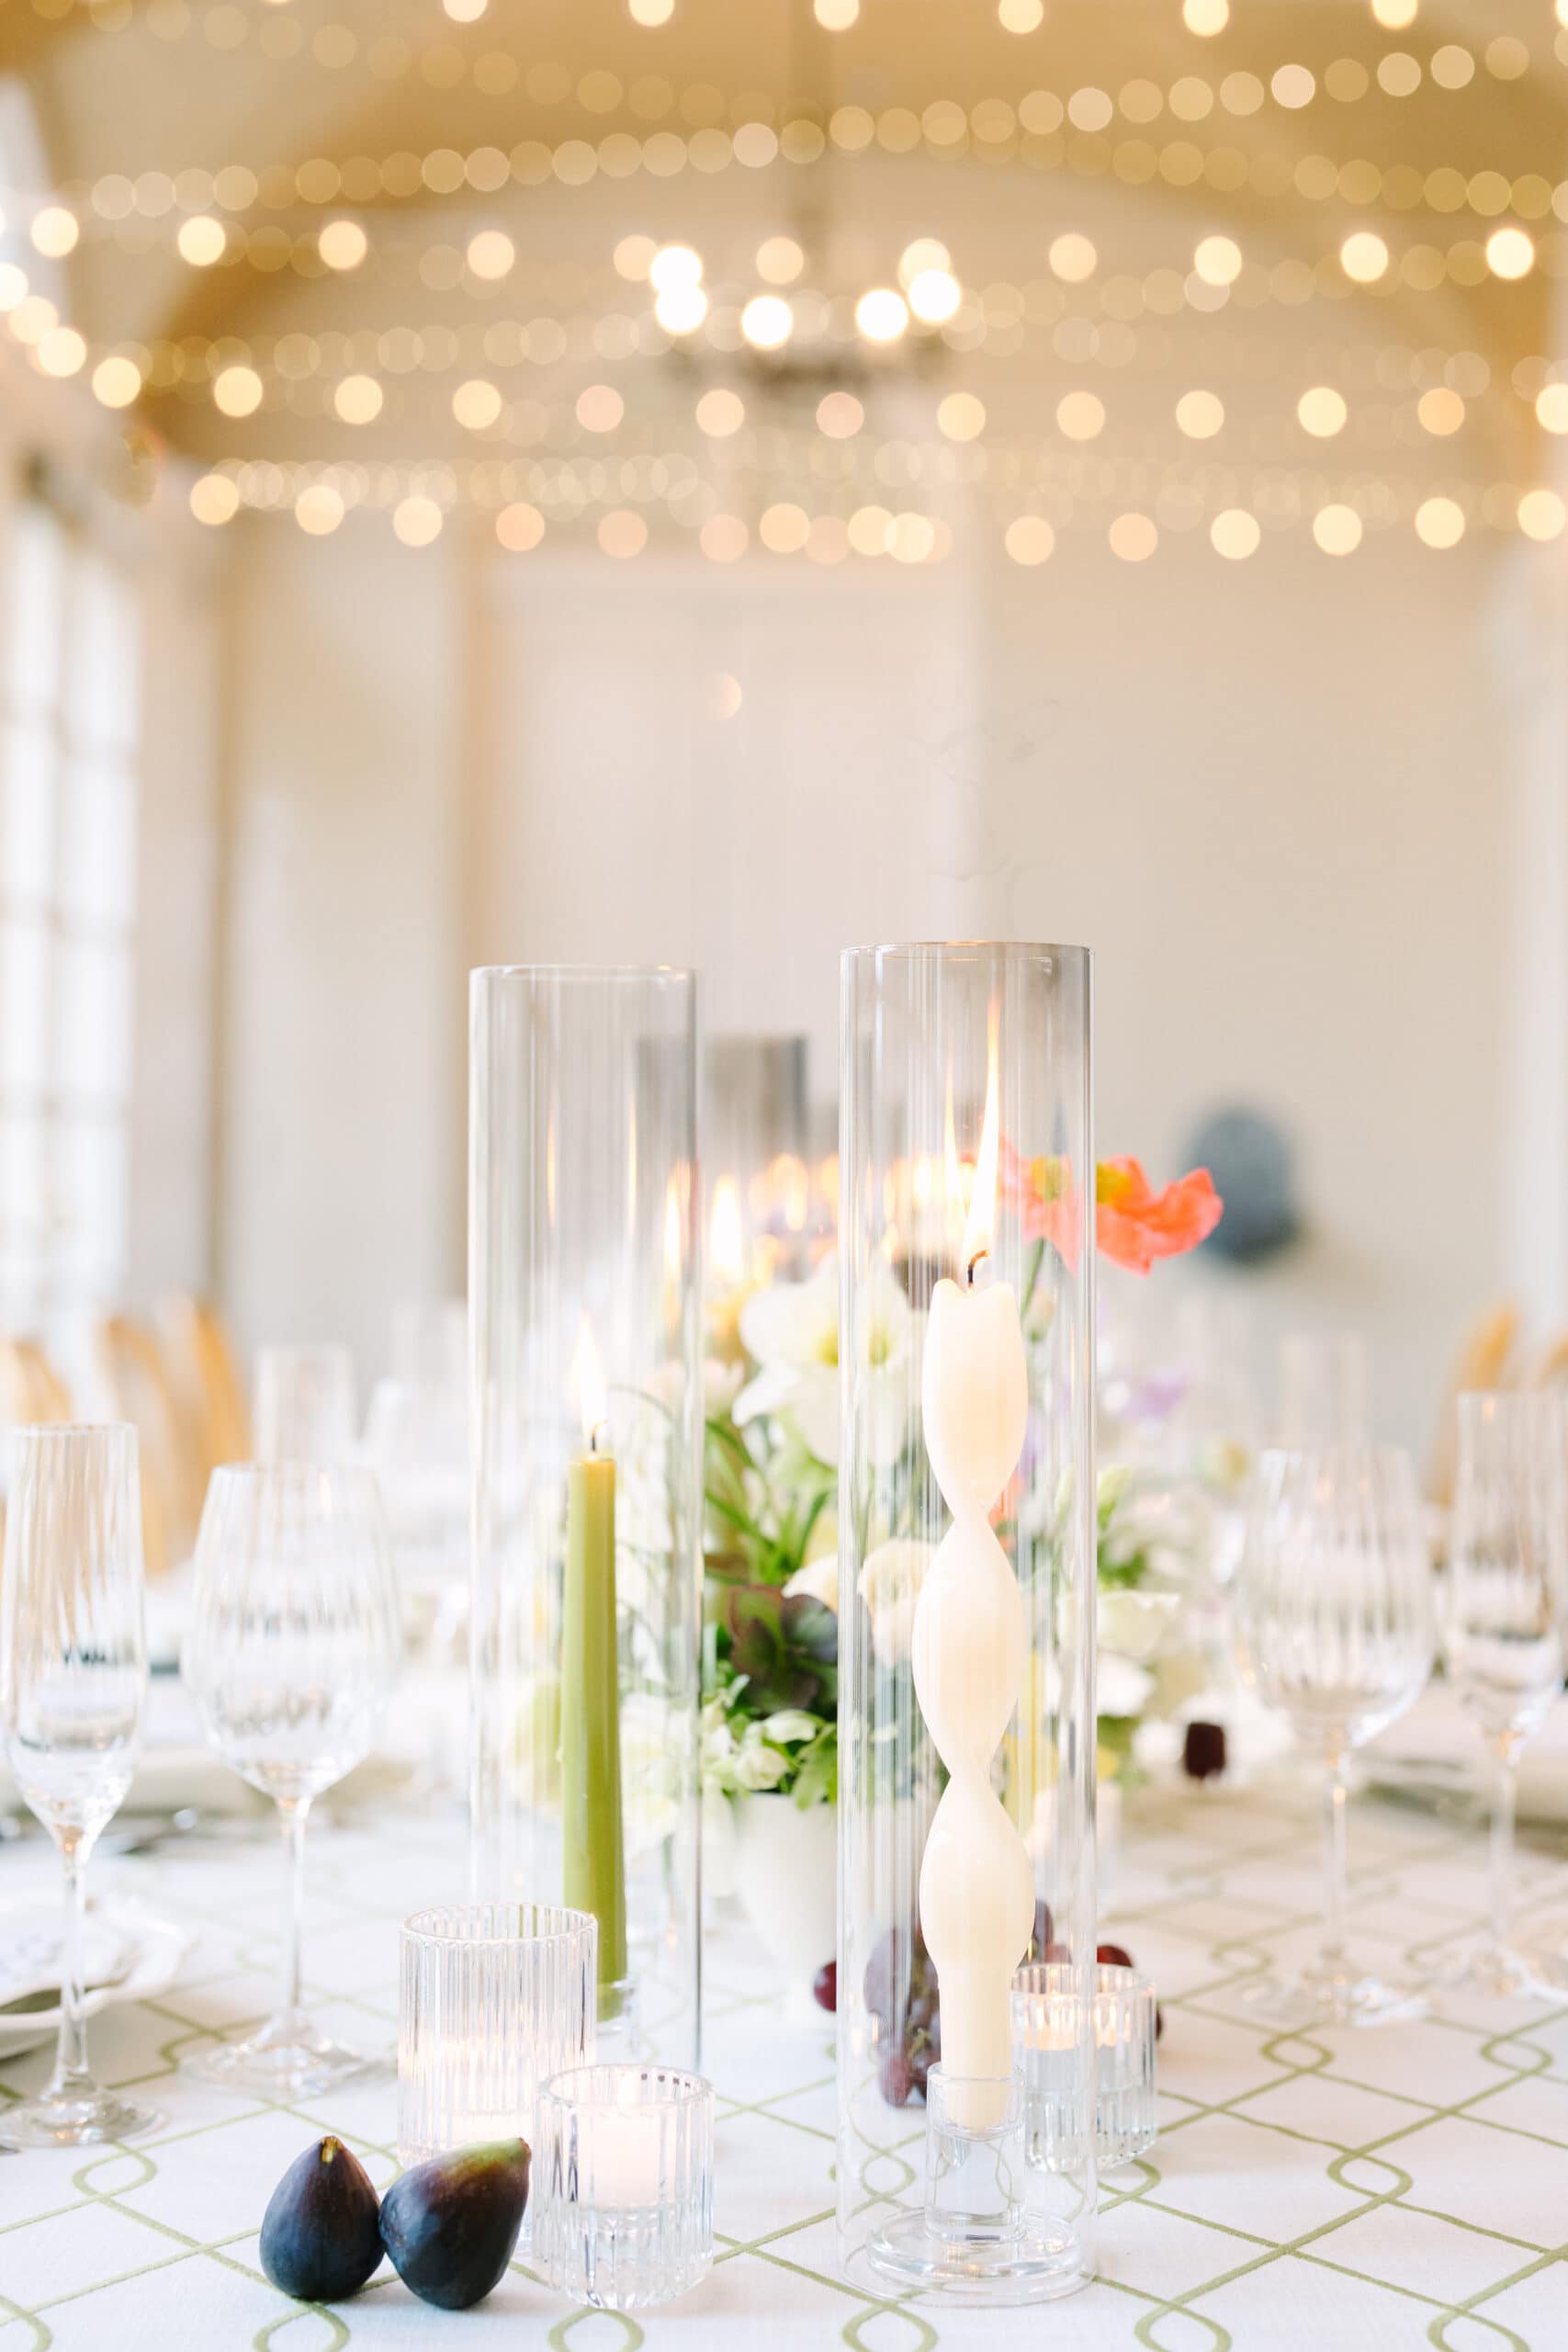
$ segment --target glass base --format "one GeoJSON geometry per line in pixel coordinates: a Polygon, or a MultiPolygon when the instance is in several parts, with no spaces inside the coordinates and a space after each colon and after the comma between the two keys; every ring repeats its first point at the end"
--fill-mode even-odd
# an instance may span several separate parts
{"type": "Polygon", "coordinates": [[[283,2101],[315,2096],[386,2068],[390,2059],[343,2046],[312,2030],[303,2018],[275,2019],[252,2039],[188,2053],[178,2064],[182,2075],[208,2086],[283,2101]]]}
{"type": "Polygon", "coordinates": [[[1437,1981],[1441,1989],[1495,1998],[1555,1999],[1568,1984],[1568,1956],[1549,1951],[1536,1951],[1498,1945],[1484,1945],[1442,1971],[1437,1981]]]}
{"type": "Polygon", "coordinates": [[[1292,1978],[1269,1978],[1247,1988],[1240,1997],[1246,2016],[1286,2032],[1324,2025],[1362,2028],[1418,2020],[1427,2015],[1429,2006],[1424,1995],[1411,1987],[1387,1984],[1374,1976],[1345,1971],[1313,1971],[1292,1978]]]}
{"type": "Polygon", "coordinates": [[[0,2114],[0,2149],[35,2149],[116,2143],[142,2135],[164,2123],[161,2112],[121,2098],[111,2091],[95,2089],[58,2096],[45,2095],[0,2114]]]}
{"type": "Polygon", "coordinates": [[[908,2211],[872,2233],[866,2243],[865,2260],[878,2278],[903,2290],[922,2290],[940,2293],[947,2301],[972,2305],[1008,2306],[1054,2299],[1089,2284],[1091,2275],[1077,2236],[1066,2228],[1053,2231],[1027,2222],[1017,2233],[991,2242],[958,2237],[932,2228],[922,2211],[908,2211]]]}

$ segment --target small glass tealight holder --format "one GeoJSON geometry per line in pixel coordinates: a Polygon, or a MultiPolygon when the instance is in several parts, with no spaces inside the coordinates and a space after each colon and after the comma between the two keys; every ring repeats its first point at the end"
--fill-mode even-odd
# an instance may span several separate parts
{"type": "Polygon", "coordinates": [[[627,2312],[668,2301],[695,2287],[712,2267],[714,2095],[711,2084],[691,2073],[626,2064],[581,2067],[558,2075],[540,2092],[535,2164],[534,2260],[550,2286],[581,2305],[627,2312]]]}
{"type": "MultiPolygon", "coordinates": [[[[1026,2160],[1031,2166],[1055,2172],[1072,2171],[1081,2165],[1089,2104],[1081,2064],[1081,1990],[1077,1970],[1067,1963],[1032,1963],[1019,1970],[1013,1984],[1014,2055],[1023,2076],[1026,2160]]],[[[1151,2148],[1156,2140],[1156,1994],[1150,1980],[1130,1968],[1099,1963],[1091,1999],[1095,2071],[1093,2103],[1096,2161],[1101,2174],[1129,2164],[1151,2148]]]]}
{"type": "Polygon", "coordinates": [[[405,2166],[451,2150],[520,2136],[536,2144],[537,2093],[553,2074],[592,2059],[595,2047],[597,1926],[592,1914],[559,1906],[507,1902],[434,1908],[412,1916],[402,1928],[400,2008],[398,2146],[405,2166]]]}

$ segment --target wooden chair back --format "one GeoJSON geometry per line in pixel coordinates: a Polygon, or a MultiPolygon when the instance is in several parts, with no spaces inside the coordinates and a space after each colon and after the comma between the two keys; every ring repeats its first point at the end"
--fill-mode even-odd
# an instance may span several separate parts
{"type": "Polygon", "coordinates": [[[149,1328],[126,1316],[105,1317],[95,1333],[95,1351],[113,1411],[139,1432],[144,1547],[148,1576],[156,1577],[190,1555],[198,1506],[195,1498],[197,1468],[187,1449],[185,1428],[157,1339],[149,1328]]]}

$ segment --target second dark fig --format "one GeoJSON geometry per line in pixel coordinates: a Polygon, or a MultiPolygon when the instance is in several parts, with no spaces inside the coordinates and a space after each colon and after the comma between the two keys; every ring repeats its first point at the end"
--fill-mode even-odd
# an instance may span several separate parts
{"type": "Polygon", "coordinates": [[[289,2167],[272,2194],[263,2222],[258,2251],[265,2276],[283,2292],[301,2301],[330,2302],[352,2297],[367,2280],[382,2258],[376,2190],[360,2163],[338,2139],[328,2136],[305,2152],[289,2167]]]}
{"type": "Polygon", "coordinates": [[[403,2173],[387,2192],[380,2209],[380,2240],[404,2283],[423,2300],[445,2309],[465,2309],[481,2301],[501,2281],[516,2245],[527,2202],[531,2154],[526,2142],[517,2139],[468,2148],[435,2157],[403,2173]]]}

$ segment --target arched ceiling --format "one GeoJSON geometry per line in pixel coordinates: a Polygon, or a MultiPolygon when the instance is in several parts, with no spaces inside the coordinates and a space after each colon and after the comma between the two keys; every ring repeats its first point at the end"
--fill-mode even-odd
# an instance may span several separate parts
{"type": "Polygon", "coordinates": [[[1413,24],[1386,30],[1366,0],[1235,0],[1224,32],[1195,38],[1177,0],[1051,0],[1038,30],[1006,31],[992,0],[866,0],[848,30],[824,30],[807,0],[679,0],[660,28],[632,22],[626,0],[491,0],[477,22],[456,23],[431,0],[0,0],[0,69],[23,79],[82,242],[62,265],[61,311],[100,352],[130,351],[146,378],[137,412],[199,459],[411,462],[569,444],[581,388],[607,380],[625,401],[624,447],[666,447],[703,387],[728,380],[790,423],[835,382],[883,390],[887,418],[915,432],[941,392],[973,388],[998,432],[1043,431],[1062,391],[1091,384],[1111,416],[1102,446],[1155,463],[1179,390],[1229,374],[1254,386],[1253,463],[1301,461],[1295,393],[1317,373],[1377,394],[1359,461],[1524,481],[1541,462],[1532,400],[1556,349],[1555,299],[1568,243],[1551,199],[1568,167],[1568,40],[1545,0],[1421,0],[1413,24]],[[942,238],[967,298],[959,321],[877,355],[846,323],[860,291],[889,283],[911,235],[942,238]],[[650,288],[616,274],[615,245],[633,233],[698,248],[715,310],[673,352],[653,325],[650,288]],[[776,363],[738,346],[737,311],[758,288],[758,242],[783,232],[805,249],[806,327],[776,363]],[[728,150],[743,125],[821,127],[819,156],[743,163],[728,150]],[[1471,403],[1463,435],[1432,447],[1411,422],[1421,386],[1455,379],[1471,403]],[[1199,238],[1234,238],[1245,266],[1227,294],[1183,299],[1199,238]],[[1479,256],[1493,230],[1517,220],[1536,243],[1535,264],[1518,283],[1499,282],[1479,256]],[[221,415],[210,388],[224,360],[254,361],[266,389],[255,414],[221,415]],[[190,267],[175,248],[180,221],[208,209],[226,224],[229,249],[215,267],[190,267]],[[453,419],[454,386],[490,375],[506,401],[497,425],[476,437],[453,419]],[[367,258],[347,276],[323,269],[315,243],[323,222],[348,217],[367,230],[367,258]],[[1392,266],[1375,288],[1349,285],[1334,258],[1349,232],[1381,234],[1392,266]],[[384,383],[382,414],[356,428],[333,413],[334,383],[360,369],[384,383]],[[490,227],[513,239],[515,268],[486,282],[464,265],[469,237],[490,227]],[[1069,230],[1095,245],[1089,280],[1058,279],[1049,248],[1069,230]],[[1475,68],[1465,87],[1442,87],[1432,62],[1457,46],[1475,68]]]}

